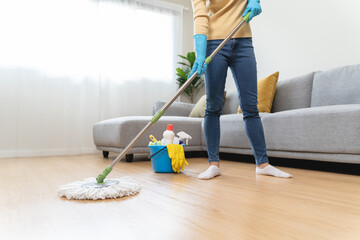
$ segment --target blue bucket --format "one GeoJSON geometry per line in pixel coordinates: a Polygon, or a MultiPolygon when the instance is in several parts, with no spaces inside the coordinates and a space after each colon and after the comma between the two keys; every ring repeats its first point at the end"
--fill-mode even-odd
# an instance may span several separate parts
{"type": "MultiPolygon", "coordinates": [[[[151,158],[152,169],[153,167],[154,172],[161,173],[174,173],[173,168],[172,170],[171,160],[168,155],[168,152],[166,146],[148,145],[148,146],[150,149],[150,155],[156,154],[151,158]]],[[[183,146],[184,148],[184,143],[183,146]]]]}
{"type": "Polygon", "coordinates": [[[148,146],[150,149],[150,155],[157,154],[152,157],[151,158],[151,162],[153,170],[158,173],[174,173],[173,168],[172,170],[171,160],[168,155],[168,152],[166,146],[160,146],[152,145],[148,145],[148,146]]]}

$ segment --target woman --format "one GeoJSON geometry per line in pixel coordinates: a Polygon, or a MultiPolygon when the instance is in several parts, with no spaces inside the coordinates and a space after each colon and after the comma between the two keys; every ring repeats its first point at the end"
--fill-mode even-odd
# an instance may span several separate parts
{"type": "Polygon", "coordinates": [[[208,69],[206,62],[203,66],[206,56],[209,56],[222,41],[237,25],[244,16],[250,11],[250,16],[249,21],[255,16],[261,13],[260,0],[212,0],[208,1],[204,0],[192,0],[194,12],[194,33],[196,59],[190,77],[196,70],[199,76],[205,73],[205,84],[207,97],[204,124],[204,130],[210,167],[207,170],[199,175],[199,179],[211,179],[221,174],[220,167],[219,151],[220,133],[220,125],[219,120],[222,110],[226,76],[228,67],[231,69],[237,89],[239,98],[239,104],[242,111],[246,134],[250,142],[256,163],[256,173],[260,174],[286,178],[293,176],[276,168],[269,164],[266,150],[266,146],[263,128],[257,105],[257,78],[256,61],[252,41],[251,29],[249,24],[245,23],[237,33],[224,46],[213,59],[208,69]]]}

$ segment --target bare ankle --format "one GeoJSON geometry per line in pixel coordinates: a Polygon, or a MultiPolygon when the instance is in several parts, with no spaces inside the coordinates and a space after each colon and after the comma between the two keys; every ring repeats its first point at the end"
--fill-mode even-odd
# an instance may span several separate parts
{"type": "Polygon", "coordinates": [[[257,165],[258,168],[261,169],[262,169],[269,165],[268,161],[267,163],[265,163],[257,165]]]}
{"type": "Polygon", "coordinates": [[[210,162],[210,165],[214,165],[218,167],[220,167],[220,162],[210,162]]]}

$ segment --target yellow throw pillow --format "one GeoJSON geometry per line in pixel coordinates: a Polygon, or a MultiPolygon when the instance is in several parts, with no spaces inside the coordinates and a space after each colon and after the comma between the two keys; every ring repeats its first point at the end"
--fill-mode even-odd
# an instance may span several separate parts
{"type": "Polygon", "coordinates": [[[206,95],[203,95],[198,101],[192,110],[189,116],[190,117],[203,117],[205,116],[206,100],[206,95]]]}
{"type": "MultiPolygon", "coordinates": [[[[258,105],[259,112],[265,112],[270,113],[271,111],[277,83],[278,82],[279,72],[276,72],[258,81],[257,85],[258,91],[258,105]]],[[[238,109],[238,113],[241,113],[241,109],[239,105],[238,109]]]]}
{"type": "MultiPolygon", "coordinates": [[[[189,116],[190,117],[198,117],[203,118],[205,116],[206,100],[206,95],[203,95],[198,101],[192,110],[189,116]]],[[[224,91],[224,101],[225,103],[226,95],[226,91],[224,91]]]]}

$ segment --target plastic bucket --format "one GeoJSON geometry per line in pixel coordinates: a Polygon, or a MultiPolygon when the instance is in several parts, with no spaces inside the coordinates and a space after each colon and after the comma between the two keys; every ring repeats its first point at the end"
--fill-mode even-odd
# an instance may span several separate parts
{"type": "Polygon", "coordinates": [[[172,170],[171,160],[168,155],[168,152],[166,146],[148,145],[148,146],[150,149],[150,155],[157,153],[157,154],[152,157],[151,158],[151,162],[154,172],[161,173],[174,173],[173,168],[172,170]],[[166,147],[165,148],[165,149],[162,148],[166,147]]]}

